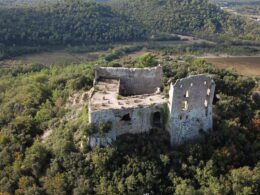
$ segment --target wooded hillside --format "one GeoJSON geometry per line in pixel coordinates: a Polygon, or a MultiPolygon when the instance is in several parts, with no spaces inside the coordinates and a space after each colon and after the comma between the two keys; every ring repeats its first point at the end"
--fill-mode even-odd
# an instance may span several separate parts
{"type": "Polygon", "coordinates": [[[16,45],[32,45],[36,46],[49,45],[66,45],[70,44],[75,45],[105,43],[143,40],[148,38],[155,34],[164,32],[169,33],[189,34],[205,38],[227,40],[251,41],[255,43],[260,40],[259,26],[251,25],[249,21],[239,16],[232,15],[225,12],[213,4],[209,4],[207,0],[184,0],[180,1],[176,0],[163,0],[159,1],[155,0],[113,0],[109,3],[98,3],[80,0],[41,6],[11,7],[4,7],[0,8],[0,48],[16,45]]]}
{"type": "MultiPolygon", "coordinates": [[[[81,106],[75,114],[72,104],[67,105],[71,96],[77,94],[82,98],[82,93],[92,87],[95,63],[62,66],[58,65],[48,66],[35,65],[5,69],[0,72],[0,194],[14,194],[25,195],[38,194],[42,195],[53,194],[97,194],[101,195],[128,194],[175,194],[179,195],[188,194],[206,195],[211,194],[221,194],[225,195],[236,194],[259,194],[260,190],[259,117],[260,101],[259,95],[255,94],[252,99],[252,93],[255,89],[257,80],[251,78],[240,76],[229,71],[219,70],[202,60],[198,59],[188,59],[182,62],[178,62],[166,56],[159,61],[163,66],[165,82],[196,74],[206,73],[212,75],[217,87],[214,103],[214,125],[213,130],[207,133],[201,131],[201,138],[192,143],[171,147],[169,141],[169,134],[163,128],[152,129],[150,133],[121,136],[111,147],[90,149],[85,138],[95,132],[88,123],[88,113],[85,105],[81,106]],[[43,136],[46,132],[50,132],[49,136],[43,136]]],[[[148,66],[154,65],[155,56],[147,54],[134,61],[129,62],[129,67],[148,66]]],[[[100,135],[110,129],[102,128],[100,135]]],[[[109,61],[103,60],[103,65],[108,65],[109,61]]],[[[117,66],[124,65],[119,62],[117,66]]]]}
{"type": "Polygon", "coordinates": [[[9,46],[14,44],[17,45],[52,45],[81,44],[88,44],[103,43],[119,41],[127,41],[143,39],[146,35],[146,33],[142,26],[139,26],[137,21],[130,20],[125,16],[119,14],[112,11],[110,7],[95,3],[89,3],[77,1],[73,3],[53,4],[50,6],[10,8],[0,8],[0,43],[9,46]]]}
{"type": "Polygon", "coordinates": [[[210,3],[206,0],[164,0],[159,1],[155,0],[112,0],[112,6],[117,12],[125,14],[135,19],[139,19],[146,28],[155,33],[164,31],[162,32],[196,35],[205,38],[218,39],[216,38],[222,37],[226,39],[256,40],[260,41],[260,37],[259,33],[260,27],[253,25],[243,17],[227,13],[215,5],[210,3]]]}

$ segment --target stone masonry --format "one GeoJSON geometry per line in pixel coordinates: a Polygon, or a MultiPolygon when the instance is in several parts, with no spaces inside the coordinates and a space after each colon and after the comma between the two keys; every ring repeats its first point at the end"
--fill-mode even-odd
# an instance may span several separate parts
{"type": "Polygon", "coordinates": [[[214,96],[215,87],[215,83],[209,76],[203,75],[192,76],[178,80],[175,84],[171,84],[170,88],[169,97],[169,107],[170,115],[168,125],[168,130],[170,134],[171,138],[171,143],[180,144],[188,140],[196,138],[199,136],[200,131],[206,131],[212,128],[212,104],[214,96]]]}
{"type": "Polygon", "coordinates": [[[201,131],[207,131],[212,128],[212,104],[214,95],[215,85],[214,81],[208,75],[197,75],[178,80],[175,84],[170,84],[169,99],[161,92],[163,85],[163,73],[161,65],[153,68],[123,68],[101,67],[96,69],[95,76],[94,87],[91,89],[88,107],[89,117],[89,122],[94,125],[98,126],[102,123],[110,123],[111,129],[104,135],[93,135],[89,137],[88,144],[92,147],[102,145],[107,145],[111,143],[119,136],[128,133],[134,134],[148,132],[153,128],[160,128],[165,127],[169,132],[172,144],[180,144],[198,137],[201,131]]]}

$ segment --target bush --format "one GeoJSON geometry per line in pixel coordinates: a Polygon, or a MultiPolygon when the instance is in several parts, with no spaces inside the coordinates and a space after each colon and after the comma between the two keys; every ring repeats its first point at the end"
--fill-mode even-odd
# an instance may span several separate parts
{"type": "Polygon", "coordinates": [[[138,63],[135,66],[139,68],[148,67],[153,67],[158,65],[158,63],[156,59],[155,55],[154,55],[150,53],[147,53],[145,54],[138,59],[138,63]]]}
{"type": "Polygon", "coordinates": [[[35,176],[35,177],[39,177],[44,171],[46,167],[46,165],[48,165],[50,154],[50,153],[45,146],[37,141],[26,151],[25,156],[26,154],[23,164],[23,169],[28,172],[29,172],[35,176]]]}
{"type": "Polygon", "coordinates": [[[70,81],[69,82],[68,84],[70,89],[75,90],[87,89],[91,87],[93,85],[93,81],[90,78],[83,75],[84,76],[81,76],[77,78],[70,81]]]}

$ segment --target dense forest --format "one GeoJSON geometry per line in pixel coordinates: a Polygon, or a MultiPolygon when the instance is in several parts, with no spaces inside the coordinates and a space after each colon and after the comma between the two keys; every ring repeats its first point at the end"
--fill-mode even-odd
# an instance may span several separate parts
{"type": "Polygon", "coordinates": [[[143,25],[151,31],[156,32],[160,31],[172,33],[187,34],[195,35],[200,37],[213,39],[214,40],[218,40],[218,38],[223,38],[220,40],[255,40],[260,41],[259,32],[260,27],[252,24],[244,18],[239,16],[230,14],[222,10],[218,7],[212,4],[208,3],[208,0],[195,0],[191,1],[187,0],[180,1],[176,0],[164,0],[160,1],[152,0],[115,0],[111,2],[113,6],[118,12],[124,13],[136,19],[139,18],[143,25]]]}
{"type": "Polygon", "coordinates": [[[29,5],[37,5],[41,4],[50,3],[63,2],[63,0],[0,0],[0,5],[3,6],[14,6],[29,5]]]}
{"type": "Polygon", "coordinates": [[[251,95],[257,86],[257,79],[240,76],[233,72],[217,69],[203,60],[188,58],[181,62],[170,60],[167,56],[161,57],[150,54],[146,54],[135,60],[124,62],[99,59],[96,63],[59,66],[55,65],[49,66],[34,65],[1,70],[0,77],[0,193],[6,194],[127,194],[259,194],[260,190],[260,151],[259,102],[260,98],[258,94],[251,95]],[[185,144],[178,147],[171,147],[169,143],[169,136],[164,129],[153,129],[150,133],[139,135],[125,135],[119,138],[111,147],[90,149],[86,144],[85,137],[90,134],[86,106],[82,106],[76,117],[70,118],[75,114],[72,107],[66,107],[69,97],[75,93],[81,93],[91,87],[94,74],[94,64],[101,63],[105,65],[111,65],[132,67],[149,66],[159,63],[163,65],[165,84],[169,79],[173,81],[191,74],[208,73],[212,75],[216,83],[217,88],[214,103],[214,127],[212,132],[202,134],[202,138],[193,143],[185,144]],[[52,129],[52,134],[47,140],[41,137],[43,133],[52,129]]]}
{"type": "Polygon", "coordinates": [[[73,1],[65,3],[45,5],[20,7],[21,6],[7,7],[0,7],[0,59],[19,55],[27,53],[42,51],[50,47],[61,47],[69,45],[86,45],[102,43],[103,44],[107,43],[143,40],[148,36],[146,30],[135,21],[130,19],[126,16],[116,13],[108,6],[92,2],[73,1]]]}
{"type": "Polygon", "coordinates": [[[55,45],[78,44],[86,44],[103,43],[119,41],[128,41],[142,39],[145,35],[145,30],[135,21],[134,23],[126,17],[113,12],[109,7],[94,3],[86,3],[78,1],[74,3],[57,4],[50,6],[45,6],[37,8],[0,8],[0,43],[7,45],[55,45]]]}
{"type": "Polygon", "coordinates": [[[221,42],[226,41],[232,41],[236,44],[259,44],[259,25],[253,25],[243,17],[228,14],[206,0],[195,0],[191,1],[187,0],[180,1],[174,0],[163,0],[159,1],[155,0],[126,0],[113,0],[108,3],[98,3],[91,1],[80,0],[72,1],[68,0],[60,3],[54,3],[35,6],[0,6],[0,59],[6,56],[10,56],[21,53],[20,51],[28,52],[40,50],[43,46],[86,45],[101,43],[107,43],[146,40],[155,35],[162,33],[172,34],[173,33],[186,34],[221,42]],[[5,54],[10,52],[12,55],[5,54]]]}

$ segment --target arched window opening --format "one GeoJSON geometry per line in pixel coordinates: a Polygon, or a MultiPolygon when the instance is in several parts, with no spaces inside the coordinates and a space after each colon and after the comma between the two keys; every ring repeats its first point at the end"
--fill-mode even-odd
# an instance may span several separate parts
{"type": "Polygon", "coordinates": [[[208,115],[208,101],[206,99],[204,103],[205,109],[205,114],[207,118],[208,115]]]}
{"type": "Polygon", "coordinates": [[[162,126],[161,114],[158,110],[158,112],[154,112],[152,116],[152,125],[153,127],[157,127],[158,128],[162,126]]]}
{"type": "Polygon", "coordinates": [[[207,91],[207,95],[210,96],[210,93],[211,91],[208,87],[207,91]]]}
{"type": "Polygon", "coordinates": [[[188,102],[186,101],[182,101],[181,104],[181,108],[183,111],[187,111],[188,109],[188,102]]]}
{"type": "Polygon", "coordinates": [[[208,101],[206,99],[204,102],[204,105],[207,109],[208,105],[208,101]]]}
{"type": "Polygon", "coordinates": [[[189,91],[187,90],[184,96],[186,98],[190,97],[189,96],[189,91]]]}

